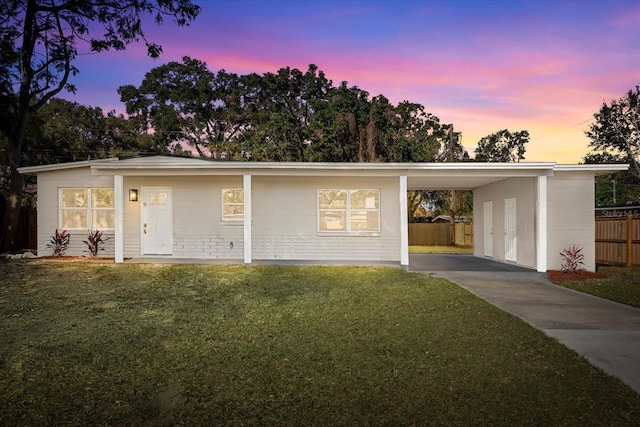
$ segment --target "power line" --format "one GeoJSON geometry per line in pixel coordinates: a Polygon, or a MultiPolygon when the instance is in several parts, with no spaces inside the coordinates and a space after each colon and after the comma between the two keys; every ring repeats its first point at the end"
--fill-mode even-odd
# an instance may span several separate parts
{"type": "Polygon", "coordinates": [[[595,119],[591,118],[575,124],[565,128],[560,129],[560,131],[536,137],[537,138],[533,138],[530,140],[537,140],[551,136],[556,134],[563,130],[568,130],[592,121],[595,119]]]}

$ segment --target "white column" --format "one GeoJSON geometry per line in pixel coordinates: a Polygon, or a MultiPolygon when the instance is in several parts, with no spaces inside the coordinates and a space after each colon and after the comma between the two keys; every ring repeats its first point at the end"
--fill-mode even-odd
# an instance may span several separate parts
{"type": "Polygon", "coordinates": [[[249,264],[252,262],[252,187],[252,175],[243,175],[244,213],[244,263],[249,264]]]}
{"type": "Polygon", "coordinates": [[[407,176],[399,176],[399,195],[400,217],[400,242],[401,266],[409,266],[409,252],[408,229],[408,218],[407,195],[407,176]]]}
{"type": "Polygon", "coordinates": [[[123,179],[123,175],[114,175],[114,203],[115,225],[115,263],[122,263],[124,259],[124,217],[123,212],[124,200],[123,179]]]}
{"type": "Polygon", "coordinates": [[[548,228],[547,223],[547,176],[538,176],[537,181],[536,208],[536,266],[538,272],[547,272],[547,232],[548,228]]]}

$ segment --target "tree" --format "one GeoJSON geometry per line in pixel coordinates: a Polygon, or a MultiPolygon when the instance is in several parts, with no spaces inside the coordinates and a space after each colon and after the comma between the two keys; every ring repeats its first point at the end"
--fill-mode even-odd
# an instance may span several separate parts
{"type": "Polygon", "coordinates": [[[246,87],[252,87],[257,91],[253,105],[251,129],[248,133],[246,150],[250,151],[253,159],[273,161],[307,161],[314,157],[311,153],[315,148],[318,137],[315,115],[326,108],[329,101],[329,95],[333,88],[332,83],[317,66],[310,64],[306,72],[288,67],[282,68],[276,73],[265,73],[262,77],[250,76],[244,78],[253,82],[246,87]]]}
{"type": "Polygon", "coordinates": [[[413,190],[407,192],[407,208],[408,222],[411,223],[418,222],[416,217],[419,210],[422,206],[425,199],[424,192],[423,190],[413,190]]]}
{"type": "Polygon", "coordinates": [[[460,162],[469,160],[469,156],[461,142],[462,136],[460,132],[455,132],[453,124],[442,125],[437,135],[438,139],[440,142],[440,147],[436,156],[436,161],[441,162],[460,162]]]}
{"type": "MultiPolygon", "coordinates": [[[[472,196],[472,192],[468,190],[433,190],[426,193],[429,199],[429,204],[434,208],[433,210],[436,215],[443,214],[440,212],[447,212],[450,217],[450,224],[454,226],[457,217],[470,211],[468,201],[472,196]]],[[[469,161],[469,156],[462,143],[462,136],[460,132],[455,132],[453,124],[443,125],[440,132],[441,144],[441,149],[437,156],[438,161],[447,162],[460,162],[469,161]]],[[[453,228],[451,245],[455,243],[455,227],[453,228]]]]}
{"type": "Polygon", "coordinates": [[[605,155],[608,161],[619,163],[629,163],[633,174],[640,180],[640,86],[636,86],[634,90],[629,90],[626,95],[618,100],[612,100],[610,105],[603,103],[599,111],[594,114],[595,121],[585,133],[591,141],[589,145],[593,151],[588,155],[592,156],[605,155]]]}
{"type": "Polygon", "coordinates": [[[139,88],[132,85],[121,86],[118,90],[130,119],[137,122],[140,133],[146,133],[152,129],[154,138],[160,145],[169,148],[173,145],[184,142],[197,151],[200,156],[209,158],[211,151],[210,140],[217,138],[213,135],[217,129],[214,119],[217,98],[214,92],[214,74],[208,70],[205,63],[185,56],[182,63],[173,62],[154,68],[146,74],[139,88]]]}
{"type": "Polygon", "coordinates": [[[148,15],[153,16],[156,23],[161,23],[164,17],[172,17],[179,26],[186,25],[198,15],[200,8],[187,0],[2,0],[0,4],[0,26],[2,33],[0,44],[0,132],[5,135],[7,143],[5,163],[9,170],[5,214],[3,220],[0,250],[10,249],[16,231],[24,183],[23,177],[16,171],[23,163],[27,128],[31,116],[52,98],[63,90],[74,92],[75,88],[69,78],[79,72],[74,63],[81,42],[88,41],[92,51],[123,50],[130,44],[141,39],[145,42],[150,56],[156,58],[163,52],[160,46],[147,40],[143,31],[142,18],[148,15]],[[102,28],[103,33],[95,36],[96,28],[102,28]]]}
{"type": "MultiPolygon", "coordinates": [[[[469,215],[472,207],[468,201],[470,197],[471,192],[466,190],[427,190],[418,192],[411,197],[419,196],[419,200],[412,202],[422,205],[426,205],[434,215],[449,214],[453,224],[457,215],[469,215]]],[[[455,132],[453,124],[448,124],[440,125],[438,118],[434,116],[430,116],[430,120],[436,123],[430,134],[431,146],[436,150],[431,161],[442,162],[460,162],[469,161],[469,156],[461,142],[462,138],[461,132],[455,132]]]]}
{"type": "Polygon", "coordinates": [[[437,117],[425,112],[424,107],[420,104],[402,101],[393,110],[390,122],[390,130],[380,150],[385,162],[433,162],[442,146],[442,128],[437,117]]]}
{"type": "Polygon", "coordinates": [[[626,95],[618,100],[612,100],[610,105],[603,103],[599,111],[594,114],[595,121],[585,133],[591,140],[589,146],[593,150],[584,157],[585,163],[626,163],[631,165],[630,169],[613,174],[596,177],[596,205],[609,205],[614,204],[637,203],[640,199],[640,167],[639,163],[640,147],[640,86],[636,86],[635,90],[629,90],[626,95]]]}
{"type": "Polygon", "coordinates": [[[381,95],[369,99],[369,93],[357,87],[348,87],[346,82],[342,82],[339,87],[330,89],[328,102],[320,105],[313,115],[314,131],[311,136],[310,154],[313,160],[322,161],[373,162],[423,162],[434,161],[441,144],[438,138],[440,127],[438,118],[425,111],[423,105],[404,101],[395,106],[385,97],[381,95]]]}
{"type": "MultiPolygon", "coordinates": [[[[595,177],[595,206],[602,206],[636,204],[640,203],[640,180],[632,169],[618,172],[613,174],[601,175],[595,177]]],[[[585,155],[584,160],[585,163],[607,164],[626,163],[613,153],[593,153],[585,155]]]]}
{"type": "Polygon", "coordinates": [[[132,122],[112,111],[105,114],[101,108],[84,106],[77,103],[57,98],[53,98],[33,115],[28,126],[27,143],[23,154],[26,164],[33,165],[66,162],[88,159],[113,157],[152,152],[163,152],[154,145],[151,136],[138,133],[132,122]]]}
{"type": "Polygon", "coordinates": [[[512,133],[506,129],[504,129],[482,138],[478,143],[475,153],[475,160],[483,162],[518,162],[524,159],[524,155],[526,151],[525,145],[530,141],[529,133],[525,130],[512,133]]]}
{"type": "Polygon", "coordinates": [[[370,98],[367,92],[343,82],[338,88],[312,63],[306,71],[288,67],[279,69],[276,73],[237,75],[224,72],[212,73],[202,61],[185,57],[182,62],[172,62],[153,69],[147,74],[139,87],[128,85],[119,88],[121,100],[126,103],[128,116],[137,122],[141,133],[152,133],[159,144],[174,152],[186,143],[202,156],[240,160],[245,159],[264,161],[320,161],[371,162],[434,161],[443,144],[444,127],[440,125],[438,118],[425,112],[423,105],[403,101],[395,107],[383,94],[370,98]]]}
{"type": "Polygon", "coordinates": [[[313,143],[308,159],[312,161],[329,161],[354,162],[361,157],[360,148],[360,141],[364,136],[365,128],[370,108],[369,93],[355,86],[349,87],[345,80],[338,87],[332,88],[327,97],[328,101],[325,107],[314,112],[313,119],[314,126],[313,143]]]}

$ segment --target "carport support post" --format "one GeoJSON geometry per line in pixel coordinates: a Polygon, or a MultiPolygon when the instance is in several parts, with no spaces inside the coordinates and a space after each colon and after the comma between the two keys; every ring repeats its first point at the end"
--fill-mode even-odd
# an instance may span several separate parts
{"type": "Polygon", "coordinates": [[[123,236],[124,238],[123,225],[123,208],[124,200],[123,179],[123,175],[114,175],[114,197],[115,231],[115,263],[122,263],[124,258],[123,252],[124,247],[123,236]]]}
{"type": "Polygon", "coordinates": [[[399,176],[399,195],[400,217],[400,242],[401,266],[409,266],[409,256],[408,225],[407,189],[407,176],[399,176]]]}
{"type": "Polygon", "coordinates": [[[243,191],[244,213],[244,264],[252,264],[252,207],[251,203],[252,199],[252,175],[243,175],[243,191]]]}
{"type": "Polygon", "coordinates": [[[547,206],[547,176],[538,176],[537,179],[536,215],[536,266],[538,272],[547,272],[547,206]]]}

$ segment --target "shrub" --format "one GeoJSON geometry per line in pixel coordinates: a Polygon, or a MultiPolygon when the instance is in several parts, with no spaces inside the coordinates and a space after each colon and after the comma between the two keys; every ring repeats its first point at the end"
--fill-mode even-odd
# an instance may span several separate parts
{"type": "Polygon", "coordinates": [[[107,239],[102,239],[103,232],[97,229],[93,230],[89,230],[87,240],[82,241],[87,245],[88,251],[91,257],[96,257],[99,251],[103,251],[104,249],[102,245],[107,239]]]}
{"type": "Polygon", "coordinates": [[[563,250],[560,254],[562,257],[564,262],[560,265],[563,272],[570,274],[574,273],[583,269],[581,266],[584,265],[583,258],[584,260],[584,256],[581,252],[583,248],[579,248],[575,245],[563,250]]]}
{"type": "Polygon", "coordinates": [[[54,249],[53,250],[52,256],[57,257],[62,256],[68,248],[70,241],[70,237],[69,233],[65,230],[60,231],[56,228],[54,236],[50,236],[50,243],[45,246],[48,248],[54,249]]]}

